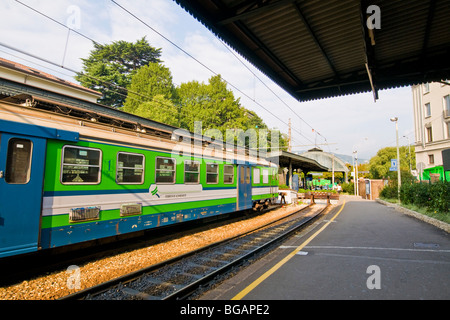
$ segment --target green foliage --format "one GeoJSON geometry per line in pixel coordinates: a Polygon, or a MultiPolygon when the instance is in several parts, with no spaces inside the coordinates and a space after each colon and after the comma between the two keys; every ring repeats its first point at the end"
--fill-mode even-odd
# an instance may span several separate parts
{"type": "MultiPolygon", "coordinates": [[[[397,154],[396,147],[385,147],[387,148],[380,149],[375,156],[370,159],[369,165],[369,169],[372,179],[378,179],[389,178],[394,179],[398,176],[396,171],[388,171],[391,166],[391,159],[397,159],[397,154]]],[[[409,146],[402,146],[399,148],[400,158],[401,172],[409,172],[409,168],[410,160],[413,165],[411,169],[415,169],[415,157],[414,146],[411,147],[411,153],[409,153],[409,146]]]]}
{"type": "Polygon", "coordinates": [[[380,197],[390,199],[397,199],[398,197],[398,189],[397,184],[391,184],[387,185],[382,189],[380,193],[380,197]]]}
{"type": "MultiPolygon", "coordinates": [[[[269,129],[260,117],[240,104],[239,98],[235,98],[233,92],[227,88],[227,84],[219,75],[211,77],[207,84],[194,81],[183,83],[178,87],[173,86],[171,71],[160,63],[161,49],[156,49],[150,46],[144,37],[134,43],[119,41],[106,45],[94,44],[94,48],[87,59],[83,59],[83,71],[75,78],[84,86],[102,92],[104,97],[98,102],[156,121],[179,127],[194,132],[194,125],[196,121],[201,121],[204,135],[251,147],[258,147],[260,129],[269,129]]],[[[275,131],[276,136],[272,137],[270,130],[267,134],[268,148],[273,140],[278,139],[278,146],[288,146],[287,138],[275,131]]]]}
{"type": "Polygon", "coordinates": [[[162,95],[159,94],[154,96],[152,100],[150,101],[143,102],[134,109],[132,113],[136,114],[142,117],[148,118],[159,122],[174,126],[178,126],[178,119],[176,115],[178,114],[178,108],[174,105],[172,101],[167,99],[162,95]]]}
{"type": "Polygon", "coordinates": [[[328,193],[332,193],[334,194],[339,193],[335,190],[314,190],[304,189],[300,189],[299,188],[298,193],[325,193],[323,192],[328,193]]]}
{"type": "MultiPolygon", "coordinates": [[[[415,205],[420,208],[426,208],[426,211],[440,213],[448,213],[450,209],[450,182],[439,181],[434,183],[402,183],[400,190],[400,199],[403,204],[408,205],[415,205]]],[[[384,198],[397,198],[397,184],[393,184],[388,186],[387,186],[381,191],[380,196],[384,198]]]]}
{"type": "Polygon", "coordinates": [[[240,104],[239,99],[235,99],[232,91],[227,89],[226,82],[221,79],[220,75],[209,78],[209,84],[200,83],[197,81],[193,81],[181,84],[177,91],[181,107],[183,120],[182,126],[190,131],[194,132],[194,121],[201,121],[204,129],[218,129],[224,135],[226,129],[237,128],[244,128],[249,119],[246,119],[245,109],[240,104]]]}
{"type": "Polygon", "coordinates": [[[354,194],[354,183],[342,183],[342,190],[344,193],[353,194],[354,194]]]}
{"type": "MultiPolygon", "coordinates": [[[[184,128],[194,133],[194,126],[196,121],[201,121],[204,135],[216,138],[218,136],[225,141],[230,141],[237,142],[241,145],[252,146],[256,146],[259,139],[260,129],[268,129],[267,126],[260,117],[253,112],[245,108],[240,104],[240,100],[235,98],[233,92],[227,88],[226,82],[219,75],[210,78],[207,84],[196,81],[181,84],[177,91],[180,107],[180,127],[184,128]],[[242,130],[241,137],[246,136],[245,141],[239,140],[239,130],[242,130]],[[255,131],[249,130],[247,129],[254,129],[255,131]]],[[[279,137],[279,145],[287,145],[286,141],[283,137],[279,137]]],[[[268,133],[267,139],[270,147],[273,137],[268,133]]]]}
{"type": "Polygon", "coordinates": [[[429,192],[431,201],[429,202],[428,207],[429,211],[442,212],[448,212],[450,208],[450,183],[448,182],[439,181],[429,185],[431,190],[429,192]]]}
{"type": "Polygon", "coordinates": [[[133,43],[122,41],[117,41],[107,45],[94,43],[94,48],[87,59],[83,59],[83,71],[74,78],[82,85],[101,92],[103,95],[99,102],[106,105],[114,107],[121,107],[125,100],[127,93],[126,89],[131,82],[131,77],[136,70],[152,62],[160,62],[161,49],[156,49],[150,46],[145,37],[133,43]]]}
{"type": "Polygon", "coordinates": [[[178,112],[173,103],[176,96],[175,88],[172,82],[172,76],[169,69],[159,63],[151,63],[140,68],[132,75],[128,95],[122,110],[128,112],[157,121],[163,122],[170,117],[175,120],[173,125],[178,125],[177,116],[178,112]],[[154,99],[157,95],[158,99],[154,99]]]}

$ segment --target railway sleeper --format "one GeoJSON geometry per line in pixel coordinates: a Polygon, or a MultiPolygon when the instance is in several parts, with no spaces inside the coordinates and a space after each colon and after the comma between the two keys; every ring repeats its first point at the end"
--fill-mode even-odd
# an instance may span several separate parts
{"type": "Polygon", "coordinates": [[[228,263],[228,262],[223,260],[211,258],[204,257],[200,257],[199,259],[206,262],[206,265],[209,261],[211,263],[220,264],[224,265],[228,263]]]}
{"type": "Polygon", "coordinates": [[[125,287],[120,290],[125,294],[134,297],[144,300],[159,300],[162,298],[155,296],[153,296],[144,292],[139,291],[128,287],[125,287]]]}
{"type": "Polygon", "coordinates": [[[186,272],[182,272],[184,273],[180,273],[185,276],[191,277],[197,280],[203,277],[203,275],[199,274],[195,274],[186,272]]]}
{"type": "MultiPolygon", "coordinates": [[[[220,269],[217,267],[209,266],[195,263],[193,262],[189,262],[188,264],[191,268],[188,270],[194,269],[198,269],[200,268],[207,269],[215,271],[215,270],[220,269]]],[[[206,269],[205,272],[207,271],[206,269]]]]}
{"type": "Polygon", "coordinates": [[[183,287],[182,285],[179,285],[175,283],[167,281],[158,281],[157,279],[153,279],[146,277],[146,278],[139,282],[138,285],[147,284],[148,284],[148,289],[146,288],[145,290],[151,289],[157,287],[165,288],[168,289],[177,290],[183,287]]]}

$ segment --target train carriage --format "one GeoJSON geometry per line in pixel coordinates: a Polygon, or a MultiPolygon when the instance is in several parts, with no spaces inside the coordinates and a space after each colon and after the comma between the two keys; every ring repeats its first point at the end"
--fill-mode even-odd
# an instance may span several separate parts
{"type": "Polygon", "coordinates": [[[278,196],[277,166],[265,160],[234,150],[231,155],[210,146],[212,141],[195,139],[193,134],[185,144],[192,152],[174,152],[182,141],[171,132],[163,132],[135,123],[135,127],[117,126],[118,120],[102,124],[96,119],[109,116],[96,113],[97,118],[90,118],[91,111],[64,105],[77,111],[69,115],[59,112],[62,104],[33,97],[19,99],[20,103],[0,102],[0,183],[0,257],[5,257],[84,242],[242,210],[262,207],[278,196]]]}

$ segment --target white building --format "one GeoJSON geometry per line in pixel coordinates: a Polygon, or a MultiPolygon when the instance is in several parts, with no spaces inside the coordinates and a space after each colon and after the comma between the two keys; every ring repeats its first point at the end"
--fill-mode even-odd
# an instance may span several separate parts
{"type": "MultiPolygon", "coordinates": [[[[450,148],[450,81],[444,82],[440,83],[429,83],[412,86],[414,118],[415,138],[416,166],[421,179],[430,180],[430,174],[440,174],[439,178],[443,179],[443,166],[442,151],[450,148]]],[[[450,182],[450,172],[446,171],[446,180],[450,182]]]]}

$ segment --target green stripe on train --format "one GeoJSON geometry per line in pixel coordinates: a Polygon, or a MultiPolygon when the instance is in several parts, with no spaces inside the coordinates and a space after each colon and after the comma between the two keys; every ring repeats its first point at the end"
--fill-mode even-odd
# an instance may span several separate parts
{"type": "Polygon", "coordinates": [[[278,197],[278,193],[273,193],[275,194],[270,194],[256,195],[252,195],[252,200],[258,200],[271,198],[276,197],[278,197]]]}

